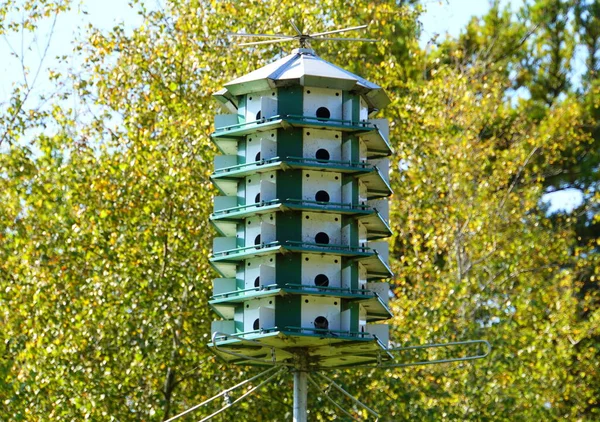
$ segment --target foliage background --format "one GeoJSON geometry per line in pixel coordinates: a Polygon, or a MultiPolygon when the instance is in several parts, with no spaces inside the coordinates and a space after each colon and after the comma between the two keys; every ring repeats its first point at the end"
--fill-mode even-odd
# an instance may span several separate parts
{"type": "MultiPolygon", "coordinates": [[[[215,149],[208,140],[217,103],[210,96],[225,82],[265,64],[283,51],[278,47],[236,50],[225,36],[226,32],[288,32],[288,19],[302,17],[303,24],[314,29],[369,23],[369,36],[382,40],[376,44],[318,44],[320,56],[385,87],[393,103],[380,113],[393,121],[392,210],[393,320],[393,341],[407,345],[484,337],[493,344],[493,353],[484,361],[389,371],[338,371],[332,375],[350,391],[382,413],[382,420],[597,420],[599,416],[599,264],[598,119],[600,4],[597,0],[534,0],[515,13],[494,4],[487,16],[473,19],[457,39],[435,40],[427,52],[418,47],[419,18],[423,5],[418,1],[307,1],[300,4],[250,0],[171,0],[151,9],[136,0],[132,5],[143,16],[143,24],[129,32],[121,25],[103,33],[92,26],[74,48],[82,65],[70,72],[51,72],[58,91],[34,97],[32,76],[16,86],[0,111],[0,420],[163,420],[250,376],[256,369],[221,365],[205,348],[213,316],[206,305],[214,276],[207,263],[213,232],[207,223],[213,191],[209,179],[215,149]],[[583,191],[584,202],[570,213],[549,215],[541,199],[545,193],[575,187],[583,191]],[[571,77],[575,50],[584,52],[586,72],[581,83],[573,84],[571,77]]],[[[282,377],[221,417],[225,420],[290,420],[291,376],[282,377]]],[[[35,31],[40,23],[76,6],[66,0],[5,0],[0,3],[0,34],[35,31]]],[[[315,392],[310,398],[311,420],[332,420],[337,411],[315,392]]]]}

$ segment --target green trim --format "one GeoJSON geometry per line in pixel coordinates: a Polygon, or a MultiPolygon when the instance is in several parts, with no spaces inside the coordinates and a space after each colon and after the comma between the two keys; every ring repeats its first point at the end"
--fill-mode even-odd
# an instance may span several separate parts
{"type": "Polygon", "coordinates": [[[355,218],[348,216],[342,216],[342,231],[348,226],[350,231],[349,236],[349,245],[354,247],[358,247],[358,225],[355,218]]]}
{"type": "MultiPolygon", "coordinates": [[[[301,327],[299,323],[297,326],[284,326],[281,330],[278,326],[264,329],[242,332],[238,332],[233,336],[225,334],[216,338],[219,346],[230,344],[241,343],[245,338],[254,340],[256,339],[260,340],[261,338],[278,336],[278,334],[295,337],[325,337],[330,336],[337,340],[352,340],[362,342],[373,342],[374,338],[369,332],[335,330],[325,330],[306,327],[301,327]]],[[[246,346],[251,349],[256,349],[256,344],[243,344],[240,346],[246,346]]],[[[381,345],[381,343],[377,342],[379,346],[375,351],[380,350],[385,350],[381,345]]],[[[390,358],[389,353],[381,356],[387,360],[390,358]]],[[[210,342],[207,347],[214,347],[214,343],[210,342]]],[[[269,347],[273,344],[271,340],[265,347],[269,347]]],[[[349,344],[349,348],[355,345],[349,344]]],[[[365,357],[363,354],[358,357],[365,357]]]]}
{"type": "Polygon", "coordinates": [[[246,162],[246,139],[240,139],[238,142],[238,152],[237,150],[238,163],[243,166],[246,162]]]}
{"type": "Polygon", "coordinates": [[[376,297],[376,293],[369,290],[361,289],[352,289],[340,287],[321,287],[313,285],[305,285],[301,284],[287,283],[281,286],[277,284],[248,288],[243,288],[243,279],[242,282],[242,287],[235,290],[213,295],[208,303],[214,304],[228,302],[234,302],[251,298],[275,295],[279,295],[281,292],[293,294],[300,294],[324,296],[329,296],[350,298],[363,299],[367,300],[376,297]]]}
{"type": "Polygon", "coordinates": [[[216,168],[210,179],[214,181],[223,178],[240,178],[255,174],[289,168],[314,170],[323,169],[344,173],[361,174],[375,173],[377,169],[369,163],[331,160],[319,160],[315,158],[308,158],[287,156],[285,157],[275,157],[263,160],[237,164],[231,166],[216,168]]]}
{"type": "Polygon", "coordinates": [[[276,197],[281,200],[285,200],[288,198],[302,198],[302,170],[290,170],[283,172],[279,171],[276,175],[276,197]]]}
{"type": "Polygon", "coordinates": [[[360,305],[357,303],[350,303],[349,306],[350,311],[351,315],[350,320],[351,318],[350,325],[350,331],[355,332],[359,332],[360,305]]]}
{"type": "Polygon", "coordinates": [[[229,208],[225,208],[215,212],[210,216],[211,220],[237,220],[257,214],[262,214],[279,210],[286,211],[290,210],[303,211],[317,211],[326,213],[345,214],[351,214],[363,216],[369,215],[375,213],[375,210],[367,205],[358,205],[347,203],[336,203],[332,202],[326,203],[316,201],[287,198],[286,200],[281,200],[277,199],[270,201],[266,201],[259,203],[252,203],[248,205],[241,205],[229,208]]]}
{"type": "Polygon", "coordinates": [[[351,104],[351,119],[354,121],[359,121],[360,113],[360,99],[359,95],[355,94],[351,94],[351,93],[347,91],[342,91],[342,102],[345,106],[349,101],[351,104]]]}
{"type": "Polygon", "coordinates": [[[238,105],[238,121],[242,124],[246,122],[245,113],[246,115],[246,95],[243,95],[238,97],[239,98],[238,105]]]}
{"type": "Polygon", "coordinates": [[[292,114],[296,114],[303,115],[303,86],[296,86],[291,86],[278,89],[277,95],[278,113],[279,115],[292,114]]]}
{"type": "Polygon", "coordinates": [[[280,327],[289,326],[301,326],[301,296],[297,295],[293,296],[289,296],[280,296],[275,298],[275,325],[280,327]]]}
{"type": "Polygon", "coordinates": [[[276,283],[281,287],[289,283],[300,282],[301,280],[302,263],[300,254],[278,254],[276,258],[276,283]]]}
{"type": "Polygon", "coordinates": [[[277,138],[277,155],[280,157],[303,157],[303,137],[301,128],[293,128],[286,130],[279,130],[277,138]]]}
{"type": "Polygon", "coordinates": [[[366,205],[355,205],[340,203],[323,203],[315,201],[289,199],[284,202],[277,200],[256,204],[245,205],[224,209],[212,214],[209,221],[223,237],[231,236],[231,225],[237,225],[242,219],[274,212],[287,212],[291,211],[310,212],[317,212],[331,214],[340,214],[347,219],[341,221],[344,226],[355,221],[362,221],[367,229],[367,240],[371,241],[388,237],[393,234],[390,227],[377,210],[366,205]]]}
{"type": "MultiPolygon", "coordinates": [[[[293,114],[280,114],[271,117],[220,127],[211,134],[211,138],[228,137],[240,137],[258,132],[288,127],[299,128],[307,127],[312,128],[331,129],[339,131],[355,133],[369,133],[378,131],[373,123],[341,119],[319,118],[293,114]]],[[[374,136],[380,137],[376,132],[374,136]]],[[[384,138],[383,142],[387,144],[384,138]]]]}
{"type": "MultiPolygon", "coordinates": [[[[273,252],[277,252],[282,248],[291,251],[328,254],[357,257],[367,257],[378,256],[375,250],[368,247],[328,244],[320,244],[316,243],[292,240],[285,240],[283,241],[275,241],[258,245],[243,246],[239,246],[233,249],[220,250],[213,253],[210,259],[211,262],[229,261],[230,262],[253,257],[273,252]]],[[[301,224],[292,224],[294,228],[287,233],[293,234],[294,229],[298,234],[301,238],[301,224]]],[[[282,232],[291,224],[284,224],[285,228],[281,228],[282,232]]],[[[236,244],[241,240],[236,237],[236,244]]]]}
{"type": "Polygon", "coordinates": [[[234,317],[235,327],[236,333],[238,333],[243,332],[244,328],[243,317],[244,319],[244,309],[243,304],[238,304],[240,305],[235,306],[234,317]]]}
{"type": "MultiPolygon", "coordinates": [[[[343,260],[348,259],[361,262],[367,271],[367,281],[392,277],[393,273],[386,262],[373,250],[367,247],[363,248],[353,248],[343,245],[322,245],[296,241],[287,241],[285,242],[274,242],[260,245],[221,251],[211,256],[208,260],[215,270],[225,278],[232,278],[231,273],[226,269],[238,262],[260,256],[289,252],[304,253],[316,253],[326,255],[340,256],[343,260]]],[[[290,274],[299,274],[294,272],[284,273],[278,266],[276,273],[277,279],[283,284],[290,282],[290,274]]],[[[352,289],[359,286],[351,285],[352,289]]]]}

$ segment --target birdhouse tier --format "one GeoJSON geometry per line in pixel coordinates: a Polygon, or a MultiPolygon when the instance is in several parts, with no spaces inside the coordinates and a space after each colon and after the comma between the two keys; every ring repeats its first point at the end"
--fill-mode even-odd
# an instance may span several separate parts
{"type": "Polygon", "coordinates": [[[316,366],[333,367],[371,363],[387,358],[388,327],[380,322],[393,317],[387,305],[391,290],[384,280],[392,276],[388,263],[388,243],[381,240],[390,236],[388,197],[392,194],[389,179],[389,131],[387,120],[368,118],[390,101],[380,87],[318,58],[311,50],[297,49],[290,55],[227,84],[215,95],[229,113],[216,116],[212,138],[221,153],[215,157],[212,180],[220,193],[214,198],[214,211],[210,219],[217,232],[210,261],[219,276],[213,282],[213,295],[209,304],[222,320],[213,321],[213,342],[208,345],[226,360],[239,363],[271,364],[292,359],[294,354],[289,348],[307,348],[316,366]]]}

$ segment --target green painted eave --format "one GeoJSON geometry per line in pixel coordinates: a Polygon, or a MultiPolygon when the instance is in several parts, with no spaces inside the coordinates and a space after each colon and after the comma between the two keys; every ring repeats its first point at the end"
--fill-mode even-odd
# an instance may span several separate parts
{"type": "Polygon", "coordinates": [[[233,319],[234,309],[237,305],[251,300],[277,296],[294,295],[326,297],[334,297],[353,302],[356,301],[360,302],[367,312],[367,322],[386,320],[392,317],[391,312],[379,297],[374,292],[357,289],[327,288],[322,288],[314,286],[298,285],[281,286],[275,285],[266,286],[223,293],[215,296],[208,302],[211,308],[223,319],[233,319]]]}
{"type": "Polygon", "coordinates": [[[353,174],[363,174],[376,173],[377,169],[368,163],[358,162],[327,160],[319,160],[315,158],[291,157],[288,156],[283,158],[278,157],[216,169],[210,178],[216,185],[220,179],[240,179],[250,175],[263,173],[278,170],[297,169],[319,171],[333,171],[338,173],[353,174]]]}
{"type": "Polygon", "coordinates": [[[219,128],[211,134],[211,137],[219,149],[225,150],[224,146],[220,146],[220,138],[225,142],[231,142],[231,138],[242,138],[249,134],[277,129],[298,128],[304,128],[327,129],[346,132],[350,134],[355,134],[362,139],[367,148],[367,158],[370,159],[383,157],[393,155],[393,150],[388,142],[376,125],[368,122],[357,122],[348,120],[330,119],[320,119],[308,116],[294,115],[279,115],[257,120],[219,128]]]}
{"type": "Polygon", "coordinates": [[[238,248],[219,252],[213,255],[209,260],[214,269],[224,277],[228,277],[232,276],[232,266],[239,262],[256,257],[265,255],[289,252],[304,253],[314,253],[339,256],[350,258],[363,264],[367,271],[367,280],[374,280],[392,277],[393,273],[389,267],[374,250],[366,247],[351,247],[343,245],[328,245],[296,241],[286,241],[284,242],[273,242],[261,245],[238,248]]]}
{"type": "MultiPolygon", "coordinates": [[[[212,138],[217,140],[220,138],[240,138],[253,133],[273,130],[280,128],[286,129],[299,127],[302,128],[327,129],[358,134],[365,132],[379,132],[376,126],[368,122],[358,122],[347,120],[318,118],[314,117],[297,115],[278,115],[258,120],[221,127],[211,134],[212,138]]],[[[378,136],[374,133],[373,136],[378,136]]]]}
{"type": "Polygon", "coordinates": [[[257,215],[265,214],[275,212],[297,211],[312,212],[319,212],[333,214],[354,215],[364,223],[367,229],[367,239],[372,240],[384,238],[391,235],[391,231],[388,225],[377,211],[365,205],[348,206],[351,204],[343,204],[337,205],[334,203],[323,204],[316,201],[309,201],[288,199],[287,201],[274,200],[261,203],[240,206],[233,208],[218,211],[210,216],[210,222],[220,235],[227,237],[234,235],[237,225],[243,219],[257,215]]]}
{"type": "Polygon", "coordinates": [[[325,287],[307,285],[287,284],[283,286],[272,284],[274,285],[263,286],[250,289],[237,290],[229,292],[225,292],[212,297],[208,304],[214,305],[227,303],[233,305],[253,299],[260,299],[266,297],[291,294],[296,295],[307,295],[325,297],[337,297],[355,301],[368,301],[379,300],[377,294],[369,290],[325,287]]]}
{"type": "Polygon", "coordinates": [[[237,221],[254,215],[258,215],[272,212],[293,210],[298,211],[315,211],[334,214],[357,215],[367,215],[372,214],[376,211],[365,205],[355,205],[343,203],[327,203],[305,200],[289,198],[285,200],[275,200],[240,206],[232,208],[220,210],[214,213],[210,217],[211,221],[237,221]]]}

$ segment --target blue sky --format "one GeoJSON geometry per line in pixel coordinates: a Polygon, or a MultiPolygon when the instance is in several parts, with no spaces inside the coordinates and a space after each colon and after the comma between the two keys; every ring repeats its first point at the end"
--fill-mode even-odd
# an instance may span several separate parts
{"type": "MultiPolygon", "coordinates": [[[[442,39],[447,33],[451,36],[457,36],[473,16],[482,16],[489,10],[490,6],[488,0],[425,0],[424,3],[426,10],[421,19],[423,26],[423,31],[420,40],[420,44],[424,48],[429,40],[438,33],[442,39]]],[[[510,0],[504,0],[502,4],[520,4],[520,1],[510,0]]]]}
{"type": "MultiPolygon", "coordinates": [[[[54,27],[53,36],[44,62],[36,82],[37,92],[48,92],[54,88],[47,78],[48,69],[56,68],[64,70],[65,66],[76,69],[77,63],[72,60],[67,60],[67,64],[60,64],[55,58],[59,56],[72,57],[71,50],[74,39],[85,32],[86,26],[90,23],[99,28],[108,30],[118,22],[126,22],[128,27],[135,27],[141,23],[141,18],[134,10],[130,8],[125,0],[83,0],[81,7],[59,16],[54,27]]],[[[23,81],[21,62],[11,56],[11,51],[24,52],[25,59],[24,63],[29,69],[29,80],[30,84],[37,70],[51,27],[50,22],[41,26],[35,37],[31,36],[23,38],[20,34],[13,34],[0,40],[0,108],[4,104],[12,89],[13,83],[23,81]]],[[[441,37],[448,35],[457,36],[473,16],[481,16],[489,10],[489,0],[424,0],[425,12],[421,18],[423,29],[420,41],[421,47],[426,48],[429,40],[437,34],[441,37]]],[[[569,190],[547,195],[543,199],[551,203],[550,213],[560,210],[570,210],[581,202],[581,191],[569,190]]],[[[516,9],[522,4],[522,0],[503,0],[503,4],[510,4],[516,9]]]]}

